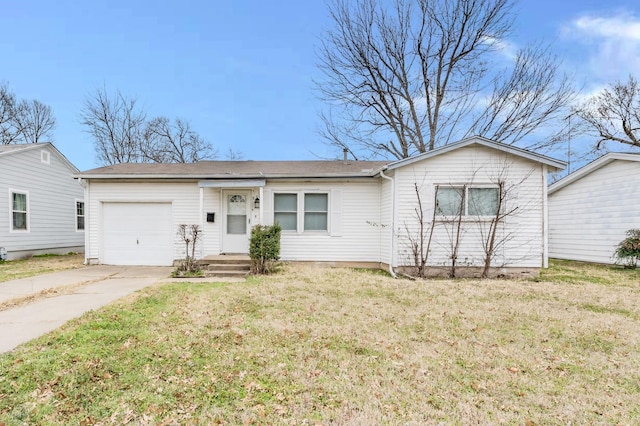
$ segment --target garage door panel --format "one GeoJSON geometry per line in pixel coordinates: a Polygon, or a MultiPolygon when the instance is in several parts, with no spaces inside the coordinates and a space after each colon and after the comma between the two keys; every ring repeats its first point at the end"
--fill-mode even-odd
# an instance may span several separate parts
{"type": "Polygon", "coordinates": [[[170,203],[103,203],[103,251],[102,262],[106,264],[123,265],[139,265],[170,266],[173,261],[172,209],[170,203]]]}

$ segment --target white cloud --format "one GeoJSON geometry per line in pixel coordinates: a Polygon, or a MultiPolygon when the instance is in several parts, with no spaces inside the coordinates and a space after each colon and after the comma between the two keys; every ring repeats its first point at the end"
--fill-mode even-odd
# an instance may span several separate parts
{"type": "Polygon", "coordinates": [[[517,56],[518,51],[518,47],[513,43],[509,41],[504,39],[500,39],[488,36],[486,36],[483,42],[496,48],[498,53],[510,61],[514,61],[517,56]]]}
{"type": "Polygon", "coordinates": [[[590,84],[600,84],[617,80],[626,80],[629,74],[637,74],[640,69],[640,19],[631,14],[619,14],[606,17],[587,15],[576,18],[563,28],[563,35],[586,48],[584,60],[588,62],[588,69],[578,71],[588,71],[590,84]]]}

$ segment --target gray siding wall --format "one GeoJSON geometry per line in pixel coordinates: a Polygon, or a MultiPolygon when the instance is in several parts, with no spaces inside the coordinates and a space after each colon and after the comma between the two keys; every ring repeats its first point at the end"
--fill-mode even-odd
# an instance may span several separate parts
{"type": "MultiPolygon", "coordinates": [[[[397,211],[398,219],[396,224],[398,265],[413,265],[409,234],[416,238],[419,234],[419,222],[416,217],[417,197],[414,184],[418,185],[424,214],[425,225],[429,226],[432,221],[435,198],[436,184],[442,187],[463,185],[492,186],[502,177],[510,189],[505,211],[517,210],[504,220],[498,229],[497,239],[505,242],[494,257],[493,266],[537,268],[543,265],[543,234],[544,218],[543,169],[540,164],[484,147],[467,147],[397,169],[395,175],[397,191],[397,211]]],[[[487,235],[489,222],[471,218],[463,218],[458,255],[458,266],[483,266],[482,234],[487,235]]],[[[455,233],[454,225],[436,218],[428,264],[434,266],[447,266],[451,264],[452,243],[455,233]]]]}
{"type": "Polygon", "coordinates": [[[549,195],[549,256],[553,258],[614,264],[613,254],[618,243],[625,238],[625,231],[632,228],[640,228],[640,162],[616,160],[549,195]]]}
{"type": "Polygon", "coordinates": [[[10,259],[31,253],[73,250],[84,247],[84,232],[76,230],[76,200],[83,201],[84,193],[78,181],[71,178],[74,171],[51,150],[45,147],[0,156],[0,245],[7,249],[10,259]],[[11,190],[28,192],[28,204],[29,228],[27,232],[11,230],[11,190]],[[47,165],[41,161],[41,150],[49,151],[50,161],[47,165]]]}

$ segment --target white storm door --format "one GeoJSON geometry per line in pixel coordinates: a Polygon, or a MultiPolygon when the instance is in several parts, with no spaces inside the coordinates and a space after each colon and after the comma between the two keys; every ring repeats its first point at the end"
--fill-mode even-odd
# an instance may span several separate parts
{"type": "Polygon", "coordinates": [[[249,247],[250,230],[251,192],[247,191],[223,191],[224,196],[223,239],[223,253],[248,253],[249,247]]]}

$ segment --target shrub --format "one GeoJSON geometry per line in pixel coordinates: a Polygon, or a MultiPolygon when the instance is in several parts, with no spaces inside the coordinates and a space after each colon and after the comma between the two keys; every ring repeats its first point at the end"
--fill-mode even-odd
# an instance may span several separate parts
{"type": "Polygon", "coordinates": [[[280,252],[280,239],[281,229],[280,225],[276,224],[275,225],[267,226],[258,225],[252,228],[251,235],[249,253],[251,260],[251,272],[255,274],[266,274],[275,271],[276,262],[279,258],[280,252]]]}
{"type": "Polygon", "coordinates": [[[640,258],[640,229],[631,229],[626,232],[627,237],[619,243],[614,254],[617,263],[621,263],[630,268],[635,268],[640,258]]]}

